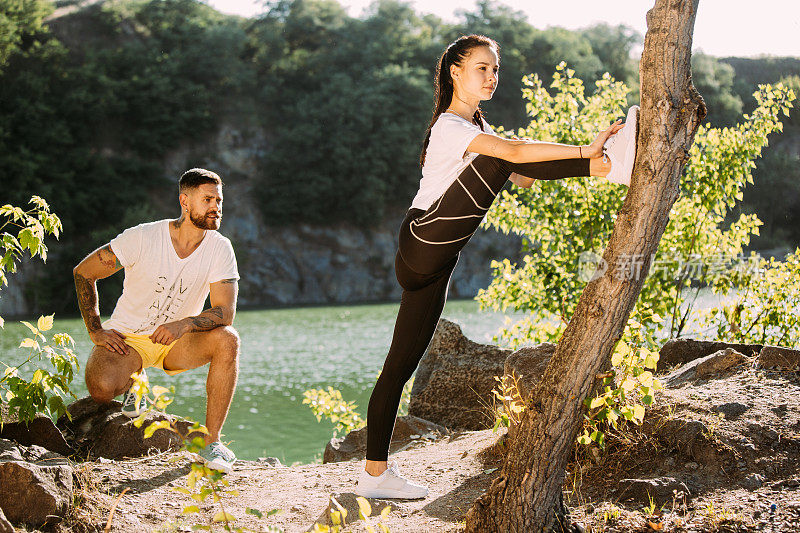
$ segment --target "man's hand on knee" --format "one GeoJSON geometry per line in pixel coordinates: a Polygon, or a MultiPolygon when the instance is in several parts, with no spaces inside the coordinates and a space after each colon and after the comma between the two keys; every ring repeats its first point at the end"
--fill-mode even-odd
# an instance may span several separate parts
{"type": "Polygon", "coordinates": [[[128,355],[130,352],[130,347],[124,342],[125,336],[116,330],[112,329],[99,329],[94,331],[90,331],[89,335],[93,343],[97,346],[117,353],[121,355],[128,355]]]}

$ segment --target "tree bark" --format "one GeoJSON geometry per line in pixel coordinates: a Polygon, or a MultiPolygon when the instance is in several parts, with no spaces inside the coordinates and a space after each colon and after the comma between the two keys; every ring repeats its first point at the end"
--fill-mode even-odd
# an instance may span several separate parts
{"type": "Polygon", "coordinates": [[[692,35],[699,0],[658,0],[647,15],[648,30],[640,66],[641,92],[640,131],[632,185],[620,211],[603,258],[610,267],[604,275],[586,286],[573,315],[539,384],[527,402],[528,408],[513,439],[500,474],[467,514],[467,532],[528,533],[571,530],[571,526],[562,496],[565,468],[582,424],[583,402],[593,387],[596,374],[610,363],[610,357],[639,295],[652,258],[667,224],[670,210],[679,195],[680,176],[696,131],[706,112],[704,101],[692,84],[690,66],[692,35]],[[641,274],[628,278],[615,271],[615,265],[625,265],[632,257],[641,261],[641,274]]]}

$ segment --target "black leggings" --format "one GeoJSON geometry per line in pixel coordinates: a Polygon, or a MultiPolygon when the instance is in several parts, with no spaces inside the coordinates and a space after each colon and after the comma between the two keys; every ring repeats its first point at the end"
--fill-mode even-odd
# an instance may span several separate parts
{"type": "Polygon", "coordinates": [[[399,247],[395,261],[396,277],[403,290],[391,345],[381,373],[370,398],[367,417],[368,431],[366,459],[376,461],[386,461],[398,406],[405,383],[411,377],[431,340],[445,303],[449,281],[462,249],[477,229],[484,216],[512,173],[517,173],[530,178],[548,180],[589,175],[589,159],[569,159],[544,162],[516,164],[479,154],[437,201],[426,211],[411,208],[402,223],[399,236],[399,247]]]}

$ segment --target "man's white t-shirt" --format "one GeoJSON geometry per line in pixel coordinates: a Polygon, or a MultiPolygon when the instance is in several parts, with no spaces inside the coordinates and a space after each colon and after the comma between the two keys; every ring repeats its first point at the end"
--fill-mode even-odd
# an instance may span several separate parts
{"type": "Polygon", "coordinates": [[[494,135],[494,131],[487,122],[483,121],[484,130],[477,125],[451,112],[443,112],[431,128],[431,134],[425,157],[419,191],[412,202],[411,208],[427,210],[450,186],[460,174],[478,154],[466,151],[468,146],[480,133],[494,135]]]}
{"type": "Polygon", "coordinates": [[[169,232],[170,220],[162,220],[129,228],[109,242],[112,250],[125,270],[123,291],[110,318],[102,326],[107,329],[115,329],[124,334],[137,334],[148,335],[162,324],[199,314],[210,291],[210,284],[226,279],[239,279],[235,256],[230,240],[213,230],[207,231],[199,246],[188,257],[181,259],[175,251],[169,232]]]}

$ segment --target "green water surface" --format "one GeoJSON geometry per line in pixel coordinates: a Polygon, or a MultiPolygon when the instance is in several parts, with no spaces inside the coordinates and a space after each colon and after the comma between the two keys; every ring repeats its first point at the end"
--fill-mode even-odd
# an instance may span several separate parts
{"type": "MultiPolygon", "coordinates": [[[[238,387],[224,429],[225,438],[240,459],[255,459],[261,456],[276,456],[285,464],[314,461],[322,452],[332,433],[332,425],[324,421],[319,424],[308,407],[302,404],[303,390],[332,386],[341,390],[345,399],[356,401],[360,413],[364,416],[371,389],[380,370],[390,342],[398,304],[376,304],[345,306],[243,311],[238,312],[234,325],[242,337],[242,352],[238,387]]],[[[176,387],[176,399],[168,411],[204,422],[205,408],[205,385],[207,366],[170,377],[155,368],[148,373],[151,384],[176,387]]],[[[479,342],[488,342],[504,321],[502,314],[479,312],[474,300],[448,301],[443,316],[459,323],[468,337],[479,342]]],[[[81,370],[73,383],[74,391],[80,397],[86,394],[82,371],[92,344],[80,319],[60,319],[56,317],[54,332],[67,332],[75,339],[81,370]]],[[[23,351],[16,348],[28,330],[17,322],[8,321],[0,333],[0,353],[5,361],[16,363],[23,361],[23,351]]]]}

